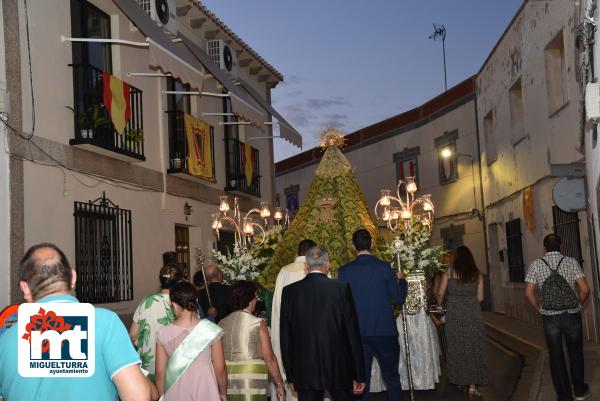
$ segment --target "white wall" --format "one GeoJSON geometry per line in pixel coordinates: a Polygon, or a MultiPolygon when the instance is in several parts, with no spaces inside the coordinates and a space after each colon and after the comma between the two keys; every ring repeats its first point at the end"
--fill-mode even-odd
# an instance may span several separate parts
{"type": "MultiPolygon", "coordinates": [[[[68,170],[26,161],[24,165],[24,188],[25,248],[40,242],[53,242],[63,249],[71,262],[75,264],[74,202],[85,202],[99,198],[105,190],[107,197],[122,208],[132,210],[133,268],[134,300],[105,306],[124,314],[132,312],[140,298],[158,290],[158,273],[162,263],[162,252],[175,250],[175,224],[190,226],[190,268],[192,275],[195,270],[195,247],[201,248],[205,255],[209,254],[215,238],[210,226],[210,214],[218,211],[216,204],[153,191],[146,191],[139,187],[126,189],[127,183],[120,183],[117,187],[97,179],[68,170]],[[193,214],[186,219],[183,212],[186,201],[193,209],[193,214]]],[[[71,19],[69,1],[38,1],[28,7],[36,119],[35,138],[44,138],[58,143],[54,150],[68,145],[73,136],[73,114],[64,107],[73,105],[73,76],[70,64],[72,43],[59,41],[61,35],[70,36],[71,19]]],[[[144,143],[146,161],[135,163],[150,173],[166,173],[169,153],[167,107],[167,96],[161,93],[167,87],[165,78],[128,77],[127,72],[149,72],[147,49],[112,45],[113,74],[143,91],[144,143]]],[[[192,113],[215,127],[214,147],[216,183],[189,181],[190,188],[199,187],[195,197],[202,198],[202,191],[221,190],[226,186],[224,128],[218,124],[220,117],[201,117],[201,112],[223,112],[222,99],[211,97],[193,97],[191,101],[192,113]]],[[[8,251],[4,251],[9,226],[8,195],[8,168],[5,154],[0,152],[0,306],[8,301],[8,273],[8,251]]],[[[115,38],[144,42],[145,36],[140,33],[110,0],[90,0],[90,2],[111,16],[111,34],[115,38]]],[[[261,200],[272,201],[272,158],[269,141],[252,141],[252,145],[260,150],[261,198],[247,197],[257,202],[261,200]]],[[[31,104],[24,15],[21,13],[21,39],[22,81],[24,130],[31,130],[31,104]]],[[[246,79],[262,94],[266,94],[266,82],[258,82],[258,76],[246,75],[246,79]]],[[[204,81],[204,91],[219,92],[223,89],[213,77],[204,81]]],[[[200,43],[204,30],[188,34],[200,43]]],[[[0,70],[0,82],[4,78],[0,70]]]]}
{"type": "MultiPolygon", "coordinates": [[[[481,150],[483,183],[488,229],[488,243],[491,282],[495,310],[540,325],[539,315],[527,303],[523,295],[524,283],[509,281],[505,223],[520,217],[525,272],[532,261],[543,255],[543,237],[554,231],[552,190],[557,179],[551,176],[551,165],[581,163],[584,157],[580,145],[580,91],[577,74],[579,70],[575,51],[576,8],[573,2],[560,1],[548,2],[527,1],[490,54],[477,77],[477,105],[481,150]],[[560,80],[546,72],[550,65],[545,52],[562,31],[562,38],[566,96],[558,108],[549,97],[549,89],[560,80]],[[510,90],[520,78],[523,104],[524,137],[515,142],[515,127],[511,111],[510,90]],[[531,231],[526,227],[523,208],[523,189],[533,187],[536,226],[531,231]],[[494,142],[487,138],[485,116],[493,115],[494,142]],[[499,259],[498,251],[504,252],[504,262],[499,259]],[[495,143],[495,154],[489,154],[495,143]]],[[[579,213],[579,233],[586,276],[591,280],[593,275],[585,210],[579,213]]],[[[590,301],[583,312],[587,339],[596,340],[594,314],[594,306],[590,301]]]]}
{"type": "Polygon", "coordinates": [[[118,312],[131,312],[140,298],[158,290],[158,274],[162,264],[162,253],[174,250],[175,238],[174,234],[175,224],[190,226],[190,255],[191,259],[190,272],[195,272],[194,248],[201,248],[205,255],[209,255],[214,236],[210,228],[210,214],[218,211],[218,206],[168,195],[163,209],[161,193],[132,191],[98,183],[86,177],[75,173],[66,172],[64,176],[62,170],[38,165],[30,162],[25,162],[24,169],[25,183],[25,249],[39,242],[53,242],[61,248],[72,263],[76,264],[75,251],[74,201],[83,202],[92,201],[102,196],[102,192],[106,191],[106,197],[123,209],[128,209],[132,211],[133,286],[134,290],[134,301],[105,305],[118,312]],[[186,202],[192,206],[193,211],[186,221],[183,208],[186,202]],[[93,187],[89,188],[81,182],[93,187]]]}
{"type": "MultiPolygon", "coordinates": [[[[584,125],[585,147],[585,156],[588,196],[587,200],[588,214],[587,218],[591,228],[591,234],[596,240],[594,256],[595,257],[596,269],[594,281],[589,284],[595,289],[594,300],[597,306],[600,304],[599,289],[600,283],[598,280],[599,273],[598,268],[598,255],[600,255],[600,228],[599,224],[600,212],[599,202],[600,198],[600,149],[597,138],[594,138],[593,125],[588,123],[584,125]]],[[[594,76],[589,76],[588,80],[596,79],[600,74],[600,34],[597,28],[593,38],[593,64],[595,72],[594,76]]],[[[584,15],[586,8],[593,3],[597,3],[597,1],[586,0],[582,2],[582,15],[584,15]]],[[[593,18],[597,20],[600,18],[600,11],[597,6],[594,12],[593,18]]],[[[594,242],[590,240],[590,246],[594,246],[594,242]]],[[[586,85],[586,82],[581,82],[582,86],[586,85]]]]}

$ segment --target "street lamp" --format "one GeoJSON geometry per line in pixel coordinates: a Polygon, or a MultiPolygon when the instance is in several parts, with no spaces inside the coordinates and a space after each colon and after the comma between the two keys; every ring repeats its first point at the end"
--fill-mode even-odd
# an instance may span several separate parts
{"type": "MultiPolygon", "coordinates": [[[[434,205],[429,194],[415,197],[418,188],[414,177],[407,177],[403,180],[398,180],[395,197],[389,189],[381,190],[381,196],[375,206],[375,216],[386,223],[387,227],[396,234],[396,238],[392,243],[392,247],[397,251],[398,268],[401,269],[400,256],[404,243],[401,239],[401,235],[412,235],[411,225],[418,221],[426,230],[431,231],[434,219],[434,205]],[[404,185],[404,195],[400,190],[404,185]]],[[[414,392],[411,356],[408,335],[407,313],[410,313],[405,304],[402,311],[402,319],[404,346],[408,368],[407,374],[411,401],[414,401],[414,392]]],[[[421,289],[419,296],[424,303],[425,273],[420,267],[419,270],[408,274],[407,281],[421,289]]]]}
{"type": "Polygon", "coordinates": [[[392,232],[396,233],[405,229],[413,217],[417,219],[423,225],[429,227],[433,224],[434,208],[433,203],[429,194],[415,198],[415,194],[418,190],[415,177],[407,177],[403,180],[399,180],[397,184],[395,197],[388,189],[381,190],[381,195],[375,207],[375,217],[385,222],[387,226],[392,232]],[[403,197],[400,190],[404,186],[405,197],[403,197]]]}
{"type": "Polygon", "coordinates": [[[470,159],[471,165],[472,175],[473,191],[473,195],[474,207],[471,213],[476,213],[479,219],[482,220],[482,215],[480,211],[477,206],[476,189],[474,169],[474,159],[473,155],[465,153],[457,152],[453,151],[450,147],[446,146],[440,150],[440,156],[444,159],[448,159],[456,154],[457,158],[460,156],[470,159]]]}
{"type": "MultiPolygon", "coordinates": [[[[250,245],[256,229],[263,233],[261,244],[265,239],[265,234],[268,224],[268,219],[271,215],[271,211],[267,202],[261,202],[259,208],[254,208],[249,211],[243,216],[240,210],[238,197],[234,197],[233,209],[230,206],[228,196],[221,196],[219,199],[219,213],[214,213],[211,217],[211,228],[215,231],[218,239],[220,231],[225,223],[234,228],[234,240],[242,249],[250,245]],[[259,215],[264,221],[264,225],[254,219],[254,214],[259,215]]],[[[277,209],[275,219],[280,216],[280,210],[278,216],[277,209]]]]}

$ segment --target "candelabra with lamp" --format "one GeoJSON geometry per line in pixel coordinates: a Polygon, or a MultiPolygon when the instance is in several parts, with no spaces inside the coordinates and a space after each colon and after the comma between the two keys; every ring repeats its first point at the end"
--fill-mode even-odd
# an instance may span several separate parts
{"type": "MultiPolygon", "coordinates": [[[[261,239],[257,244],[262,244],[266,238],[265,233],[268,228],[271,211],[267,202],[261,202],[259,208],[250,209],[247,213],[243,214],[240,209],[238,196],[233,198],[233,207],[230,206],[228,195],[219,197],[219,213],[212,214],[212,219],[211,228],[215,231],[218,240],[220,231],[223,227],[226,224],[233,228],[235,242],[242,250],[251,244],[257,230],[261,239]],[[260,216],[260,220],[256,217],[260,216]]],[[[285,217],[280,207],[276,207],[273,214],[273,218],[279,226],[280,221],[289,222],[289,218],[286,211],[285,217]]]]}
{"type": "MultiPolygon", "coordinates": [[[[387,227],[394,235],[394,239],[391,244],[392,249],[395,250],[398,268],[401,272],[401,251],[412,232],[413,224],[421,224],[426,230],[431,231],[434,219],[434,205],[429,194],[416,197],[417,185],[414,177],[408,177],[403,180],[399,180],[394,194],[388,189],[381,190],[381,196],[375,206],[375,217],[385,223],[387,227]]],[[[408,367],[407,374],[411,399],[414,400],[414,390],[412,372],[411,356],[409,347],[407,314],[415,314],[422,307],[426,307],[427,303],[426,294],[426,278],[425,271],[417,264],[416,268],[408,273],[406,277],[409,287],[416,287],[419,291],[413,291],[407,299],[402,308],[402,319],[405,354],[408,367]]]]}

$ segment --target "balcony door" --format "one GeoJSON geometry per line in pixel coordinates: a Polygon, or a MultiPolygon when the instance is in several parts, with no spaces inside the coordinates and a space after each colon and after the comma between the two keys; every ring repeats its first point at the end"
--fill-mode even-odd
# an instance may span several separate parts
{"type": "MultiPolygon", "coordinates": [[[[71,33],[73,37],[103,39],[107,39],[111,37],[110,24],[110,16],[84,0],[71,0],[71,33]]],[[[112,56],[110,44],[98,43],[72,42],[73,64],[89,65],[103,71],[112,72],[112,56]]]]}

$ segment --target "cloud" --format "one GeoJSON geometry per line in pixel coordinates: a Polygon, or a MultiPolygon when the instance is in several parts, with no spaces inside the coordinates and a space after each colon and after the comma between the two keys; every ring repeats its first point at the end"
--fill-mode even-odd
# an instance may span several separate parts
{"type": "Polygon", "coordinates": [[[287,96],[293,97],[297,97],[301,96],[304,92],[301,90],[292,90],[294,91],[287,92],[286,95],[287,96]]]}
{"type": "Polygon", "coordinates": [[[332,114],[327,114],[322,117],[325,119],[334,121],[339,120],[344,120],[349,118],[347,114],[343,113],[330,113],[332,114]]]}
{"type": "Polygon", "coordinates": [[[351,104],[348,100],[338,97],[333,97],[325,99],[317,98],[311,98],[305,99],[306,107],[313,110],[320,110],[337,106],[347,106],[351,104]]]}
{"type": "Polygon", "coordinates": [[[300,127],[308,127],[310,124],[311,116],[309,112],[300,104],[292,104],[290,105],[282,106],[283,113],[290,121],[294,125],[300,127]]]}
{"type": "Polygon", "coordinates": [[[295,85],[298,85],[302,83],[302,78],[297,75],[291,75],[287,77],[286,77],[282,83],[279,85],[287,87],[295,85]]]}

